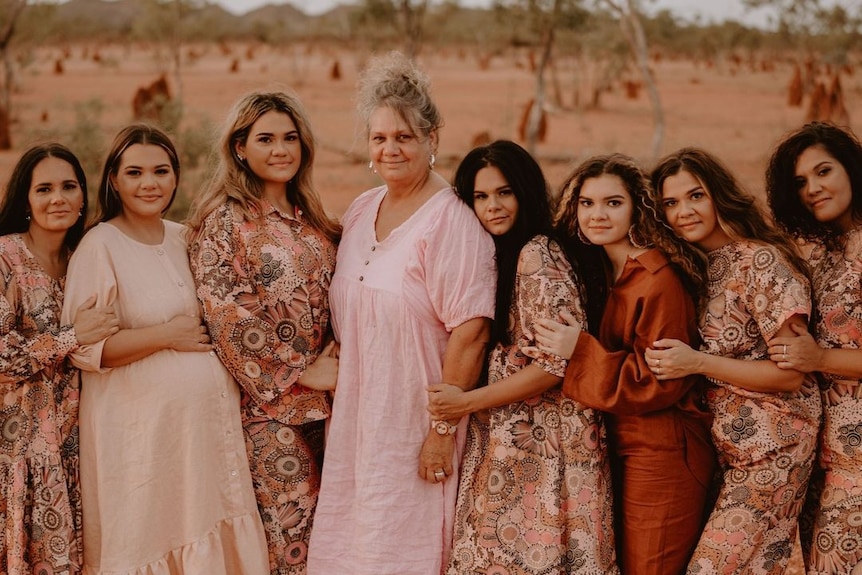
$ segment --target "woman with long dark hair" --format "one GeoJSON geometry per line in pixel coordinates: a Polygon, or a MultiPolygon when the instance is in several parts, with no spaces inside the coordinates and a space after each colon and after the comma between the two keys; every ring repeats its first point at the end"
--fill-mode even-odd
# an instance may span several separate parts
{"type": "Polygon", "coordinates": [[[800,529],[807,569],[810,574],[851,573],[862,564],[862,482],[862,299],[862,145],[850,131],[830,124],[816,122],[808,124],[786,136],[775,148],[766,173],[768,199],[774,219],[785,231],[806,244],[816,312],[811,334],[800,325],[790,337],[776,337],[769,341],[770,357],[780,368],[821,374],[821,395],[823,406],[823,424],[820,434],[818,464],[812,479],[800,529]]]}
{"type": "Polygon", "coordinates": [[[786,568],[796,536],[797,523],[813,463],[820,417],[820,399],[813,378],[793,370],[782,370],[768,357],[767,342],[777,336],[794,335],[792,324],[805,325],[811,312],[810,285],[801,259],[790,239],[768,223],[750,195],[744,192],[730,171],[708,152],[687,147],[665,157],[651,173],[660,221],[676,231],[677,242],[697,248],[707,260],[708,291],[700,313],[699,328],[703,342],[700,349],[666,336],[657,337],[645,354],[648,364],[660,381],[695,374],[705,375],[711,383],[706,398],[715,417],[711,434],[719,456],[723,480],[717,501],[689,566],[689,573],[779,574],[786,568]]]}
{"type": "Polygon", "coordinates": [[[116,315],[109,306],[95,307],[95,297],[81,303],[72,320],[62,324],[60,317],[68,260],[82,236],[87,215],[87,191],[85,174],[77,157],[67,147],[52,142],[27,149],[13,169],[0,210],[0,388],[3,396],[0,424],[0,573],[19,574],[42,572],[77,574],[81,569],[81,517],[78,466],[78,416],[79,376],[66,357],[80,345],[93,343],[118,331],[116,315]]]}
{"type": "Polygon", "coordinates": [[[618,573],[615,560],[610,472],[604,428],[599,413],[563,396],[560,384],[565,373],[567,359],[536,350],[533,336],[535,320],[556,317],[565,308],[584,326],[586,317],[581,301],[579,281],[552,228],[548,188],[540,167],[526,150],[511,141],[497,141],[469,152],[456,170],[454,182],[458,195],[473,211],[495,241],[498,272],[495,319],[493,324],[487,383],[468,392],[448,384],[430,385],[429,409],[435,419],[449,419],[474,414],[470,419],[456,511],[454,544],[448,571],[452,575],[506,569],[508,573],[618,573]],[[524,523],[525,516],[534,518],[529,524],[524,523]]]}
{"type": "Polygon", "coordinates": [[[180,170],[177,151],[167,134],[146,124],[132,124],[117,133],[104,165],[99,193],[99,214],[96,225],[87,232],[70,262],[63,318],[81,301],[95,295],[98,303],[114,306],[120,321],[120,331],[89,346],[82,346],[73,355],[73,362],[83,370],[80,412],[85,574],[170,574],[193,573],[260,575],[268,572],[264,534],[255,502],[241,427],[238,386],[212,350],[195,292],[182,224],[163,219],[177,191],[180,170]]]}

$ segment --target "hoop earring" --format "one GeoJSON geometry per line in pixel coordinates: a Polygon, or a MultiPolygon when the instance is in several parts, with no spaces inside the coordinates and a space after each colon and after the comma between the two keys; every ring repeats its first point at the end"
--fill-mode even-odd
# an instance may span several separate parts
{"type": "Polygon", "coordinates": [[[435,154],[432,153],[430,156],[429,163],[431,169],[433,169],[435,165],[436,161],[436,157],[435,154]]]}
{"type": "Polygon", "coordinates": [[[634,231],[635,227],[633,223],[628,230],[628,237],[630,242],[635,248],[642,249],[649,247],[649,244],[645,244],[638,242],[635,238],[634,231]]]}
{"type": "Polygon", "coordinates": [[[577,237],[580,242],[585,245],[593,245],[588,239],[583,233],[581,229],[577,220],[575,220],[575,224],[576,232],[577,237]]]}
{"type": "Polygon", "coordinates": [[[372,173],[376,174],[377,172],[375,168],[374,167],[373,161],[369,161],[368,168],[372,173]]]}

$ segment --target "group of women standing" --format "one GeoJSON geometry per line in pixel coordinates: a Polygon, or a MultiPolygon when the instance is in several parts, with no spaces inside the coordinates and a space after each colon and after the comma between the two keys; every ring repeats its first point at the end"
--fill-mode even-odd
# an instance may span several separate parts
{"type": "Polygon", "coordinates": [[[137,124],[120,131],[105,162],[95,215],[87,232],[87,182],[77,158],[60,144],[37,146],[24,153],[9,181],[0,211],[0,432],[0,571],[12,574],[386,574],[776,574],[785,571],[799,525],[808,574],[855,573],[862,562],[862,147],[850,132],[827,124],[809,124],[785,138],[775,149],[767,171],[768,219],[717,158],[700,149],[684,149],[663,158],[650,173],[622,154],[591,157],[572,171],[555,203],[537,161],[513,141],[497,141],[467,153],[450,184],[433,169],[443,122],[424,73],[395,52],[372,62],[362,76],[358,98],[372,170],[384,183],[359,196],[338,223],[327,216],[313,187],[314,137],[299,100],[285,93],[253,92],[234,104],[224,127],[213,176],[196,198],[185,226],[163,219],[177,189],[181,167],[172,141],[159,129],[137,124]]]}

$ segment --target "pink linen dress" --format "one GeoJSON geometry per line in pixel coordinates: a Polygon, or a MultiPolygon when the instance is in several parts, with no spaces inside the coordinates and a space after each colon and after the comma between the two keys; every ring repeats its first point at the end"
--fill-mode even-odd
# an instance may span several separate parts
{"type": "MultiPolygon", "coordinates": [[[[83,369],[80,408],[81,465],[84,535],[84,574],[137,575],[199,574],[216,575],[263,575],[269,573],[265,538],[254,495],[240,417],[239,387],[213,352],[181,352],[166,348],[129,364],[109,369],[100,367],[104,340],[92,346],[82,346],[72,355],[74,363],[83,369]]],[[[100,224],[86,233],[69,264],[63,319],[68,322],[74,310],[91,295],[97,295],[97,305],[114,305],[122,330],[161,324],[180,314],[201,317],[181,224],[166,221],[163,243],[152,246],[135,241],[109,222],[100,224]]]]}
{"type": "Polygon", "coordinates": [[[430,427],[426,386],[441,381],[443,356],[451,329],[473,318],[493,317],[496,275],[493,243],[469,208],[448,187],[438,192],[381,242],[376,239],[375,224],[379,206],[387,191],[385,186],[370,190],[355,200],[343,218],[344,232],[339,249],[330,295],[334,329],[341,346],[339,375],[327,440],[320,495],[309,550],[308,575],[438,575],[445,566],[451,541],[460,452],[464,436],[463,424],[458,433],[458,446],[453,462],[455,472],[445,483],[429,483],[418,476],[419,453],[430,427]]]}
{"type": "Polygon", "coordinates": [[[63,299],[63,279],[57,280],[48,275],[27,247],[19,233],[0,237],[0,387],[0,573],[7,575],[29,575],[33,573],[56,575],[73,575],[81,572],[80,490],[78,480],[78,442],[77,417],[79,386],[77,372],[64,358],[78,346],[74,331],[71,326],[61,327],[60,316],[63,299]]]}
{"type": "MultiPolygon", "coordinates": [[[[813,522],[813,534],[803,533],[804,550],[809,575],[857,572],[862,564],[862,380],[824,373],[822,393],[824,420],[820,436],[820,449],[818,467],[805,507],[812,506],[813,522]]],[[[843,235],[840,248],[829,252],[817,251],[813,257],[812,281],[818,314],[815,333],[819,346],[826,348],[862,349],[862,227],[857,227],[843,235]]]]}

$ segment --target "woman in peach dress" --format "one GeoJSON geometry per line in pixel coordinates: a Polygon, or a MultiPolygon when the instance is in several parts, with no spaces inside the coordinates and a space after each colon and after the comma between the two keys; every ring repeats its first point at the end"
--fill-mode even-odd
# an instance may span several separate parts
{"type": "Polygon", "coordinates": [[[80,412],[84,547],[84,574],[139,575],[195,574],[218,575],[265,575],[268,571],[265,538],[254,497],[240,418],[238,386],[212,350],[197,302],[182,225],[162,219],[176,192],[180,168],[174,146],[163,132],[145,125],[132,125],[118,133],[105,164],[99,196],[99,223],[86,234],[70,262],[63,318],[83,300],[95,294],[99,304],[113,305],[119,317],[121,331],[95,344],[77,349],[72,359],[83,370],[80,412]]]}

